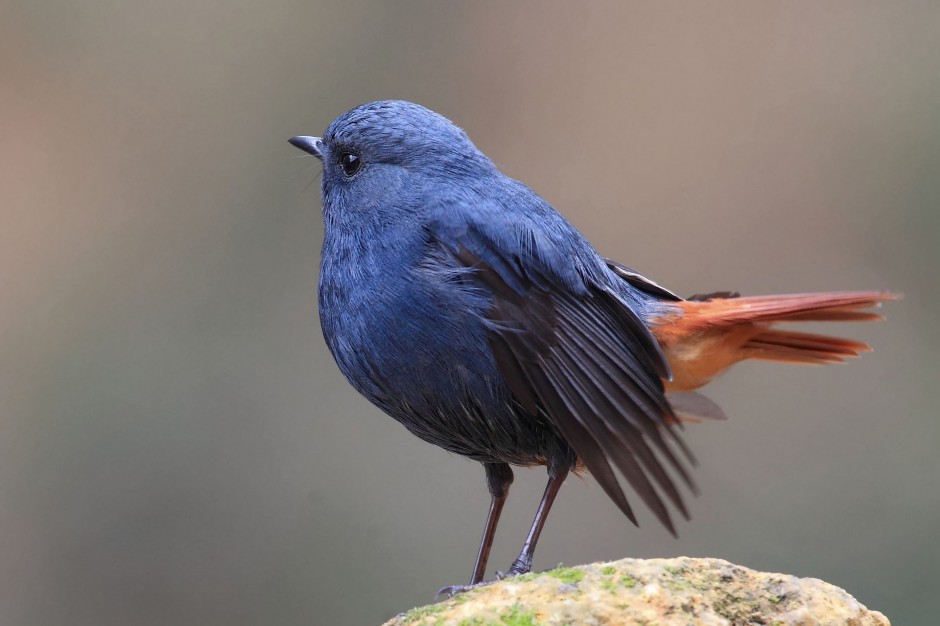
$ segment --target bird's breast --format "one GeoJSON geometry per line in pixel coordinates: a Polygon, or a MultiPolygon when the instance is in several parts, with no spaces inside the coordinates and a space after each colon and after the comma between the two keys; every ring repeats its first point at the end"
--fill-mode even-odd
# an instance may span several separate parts
{"type": "Polygon", "coordinates": [[[445,402],[448,397],[493,397],[497,375],[482,320],[484,301],[474,294],[449,281],[444,273],[431,271],[423,262],[423,254],[409,257],[387,251],[373,254],[363,249],[340,249],[342,244],[333,244],[332,248],[324,251],[319,290],[321,321],[325,338],[340,368],[354,386],[370,398],[380,394],[413,405],[428,406],[445,402]]]}

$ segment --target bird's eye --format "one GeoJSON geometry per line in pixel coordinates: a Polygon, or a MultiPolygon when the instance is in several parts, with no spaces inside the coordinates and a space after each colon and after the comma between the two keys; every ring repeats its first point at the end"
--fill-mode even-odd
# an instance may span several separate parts
{"type": "Polygon", "coordinates": [[[362,163],[360,158],[357,154],[347,152],[342,154],[340,158],[341,167],[347,177],[351,177],[359,171],[362,163]]]}

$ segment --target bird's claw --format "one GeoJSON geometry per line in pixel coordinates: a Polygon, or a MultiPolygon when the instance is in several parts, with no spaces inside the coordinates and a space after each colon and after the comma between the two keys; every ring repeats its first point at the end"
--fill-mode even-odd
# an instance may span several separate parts
{"type": "Polygon", "coordinates": [[[486,581],[467,585],[451,585],[443,587],[437,591],[435,598],[438,600],[445,600],[470,590],[491,584],[495,581],[486,581]]]}
{"type": "Polygon", "coordinates": [[[519,568],[511,567],[508,572],[498,571],[495,572],[495,580],[500,581],[505,579],[512,578],[519,575],[529,573],[530,569],[528,568],[519,568]]]}
{"type": "Polygon", "coordinates": [[[466,585],[449,585],[441,588],[436,592],[435,597],[437,601],[448,599],[460,593],[462,593],[473,587],[466,585]]]}

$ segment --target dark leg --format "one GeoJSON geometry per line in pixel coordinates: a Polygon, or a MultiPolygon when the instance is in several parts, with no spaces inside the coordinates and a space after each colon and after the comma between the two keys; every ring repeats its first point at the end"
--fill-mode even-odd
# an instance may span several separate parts
{"type": "Polygon", "coordinates": [[[568,465],[558,470],[549,470],[549,480],[538,508],[532,525],[520,555],[510,568],[509,575],[515,575],[530,572],[536,545],[554,500],[569,471],[568,465]]]}
{"type": "Polygon", "coordinates": [[[484,467],[486,472],[487,484],[492,498],[470,584],[471,586],[480,583],[483,579],[498,522],[505,502],[508,496],[509,487],[513,481],[513,474],[509,465],[501,463],[493,464],[485,462],[484,467]]]}
{"type": "Polygon", "coordinates": [[[505,502],[508,496],[509,487],[513,481],[513,473],[509,465],[504,463],[484,463],[488,489],[491,495],[491,501],[483,533],[470,584],[466,586],[451,586],[445,587],[438,591],[438,595],[452,596],[480,583],[483,579],[495,534],[496,528],[505,502]]]}

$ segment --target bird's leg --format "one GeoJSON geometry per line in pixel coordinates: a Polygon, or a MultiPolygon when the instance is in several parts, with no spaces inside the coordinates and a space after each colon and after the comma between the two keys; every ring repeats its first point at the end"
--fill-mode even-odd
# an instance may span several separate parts
{"type": "Polygon", "coordinates": [[[567,465],[559,469],[550,468],[548,482],[520,556],[514,562],[509,570],[508,575],[515,575],[530,572],[536,545],[554,500],[569,471],[569,467],[567,465]]]}
{"type": "Polygon", "coordinates": [[[513,474],[509,465],[504,463],[484,463],[488,487],[492,498],[470,584],[471,586],[480,583],[483,579],[498,522],[505,502],[508,496],[509,487],[513,481],[513,474]]]}
{"type": "Polygon", "coordinates": [[[509,487],[513,481],[513,473],[509,465],[505,463],[484,463],[488,489],[491,495],[491,501],[485,524],[484,530],[470,583],[466,586],[447,586],[438,591],[438,595],[452,596],[481,583],[484,576],[496,529],[503,507],[508,496],[509,487]]]}

